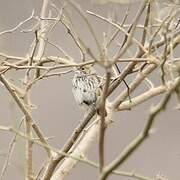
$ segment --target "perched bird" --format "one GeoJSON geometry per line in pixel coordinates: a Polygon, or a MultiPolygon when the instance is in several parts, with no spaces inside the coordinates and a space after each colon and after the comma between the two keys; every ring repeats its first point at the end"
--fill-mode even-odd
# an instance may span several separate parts
{"type": "Polygon", "coordinates": [[[96,74],[92,72],[92,68],[91,65],[88,65],[81,67],[76,70],[72,82],[72,91],[77,104],[83,107],[87,108],[91,106],[94,106],[96,109],[96,104],[101,93],[101,83],[96,74]]]}

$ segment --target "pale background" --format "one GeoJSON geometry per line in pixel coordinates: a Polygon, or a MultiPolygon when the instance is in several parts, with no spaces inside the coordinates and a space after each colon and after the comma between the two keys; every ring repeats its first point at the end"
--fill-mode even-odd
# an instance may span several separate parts
{"type": "MultiPolygon", "coordinates": [[[[171,180],[180,180],[180,174],[179,170],[180,164],[180,116],[179,111],[175,109],[176,101],[171,100],[166,111],[159,115],[155,124],[155,132],[127,161],[120,170],[132,171],[153,177],[160,171],[171,180]]],[[[46,79],[41,81],[33,87],[32,96],[32,103],[37,107],[33,111],[33,117],[36,120],[46,136],[51,136],[55,137],[49,143],[58,148],[63,145],[83,116],[83,110],[76,106],[71,90],[71,81],[73,74],[68,74],[63,77],[46,79]]],[[[114,116],[114,123],[109,126],[106,136],[106,159],[108,163],[115,158],[123,149],[140,131],[143,127],[146,121],[149,107],[160,99],[152,100],[145,103],[132,110],[118,113],[114,116]]],[[[17,23],[29,17],[34,7],[35,14],[39,15],[39,12],[42,2],[37,0],[0,0],[0,32],[4,30],[9,29],[17,25],[17,23]]],[[[0,52],[11,55],[24,56],[28,53],[30,44],[35,36],[31,33],[26,34],[20,33],[18,29],[15,33],[0,36],[0,52]]],[[[17,125],[20,121],[22,115],[14,102],[4,87],[0,85],[0,125],[8,126],[17,125]]],[[[25,141],[20,138],[18,138],[10,167],[4,179],[8,180],[13,179],[22,180],[24,173],[24,145],[25,141]]],[[[65,29],[59,24],[56,29],[50,36],[50,40],[59,45],[76,59],[80,58],[78,50],[71,39],[67,34],[65,29]]],[[[93,11],[105,16],[115,8],[118,13],[118,18],[122,19],[125,12],[125,6],[108,4],[109,5],[93,5],[87,0],[79,0],[81,6],[85,9],[93,11]]],[[[72,180],[76,179],[81,180],[89,180],[96,179],[98,174],[98,170],[84,164],[79,163],[71,172],[67,179],[72,180]]],[[[82,19],[74,12],[72,12],[77,30],[86,41],[91,48],[95,51],[94,43],[82,19]]],[[[4,161],[4,153],[8,150],[8,145],[13,135],[9,133],[0,132],[0,167],[1,169],[4,161]]],[[[102,31],[107,30],[107,24],[103,23],[94,18],[89,17],[98,35],[99,40],[102,40],[102,31]]],[[[39,168],[44,161],[45,152],[39,151],[35,153],[34,164],[35,168],[39,168]]],[[[89,151],[88,156],[90,160],[98,161],[98,148],[97,141],[89,151]]],[[[9,75],[14,78],[14,83],[19,84],[23,74],[19,71],[15,71],[9,75]]],[[[57,51],[50,46],[46,52],[47,55],[59,55],[57,51]]],[[[131,178],[112,176],[108,179],[113,180],[130,180],[131,178]]],[[[28,28],[30,23],[19,29],[28,28]]],[[[134,4],[134,9],[137,10],[138,5],[134,4]]],[[[130,12],[133,17],[135,12],[130,12]]],[[[36,152],[38,148],[34,148],[36,152]]]]}

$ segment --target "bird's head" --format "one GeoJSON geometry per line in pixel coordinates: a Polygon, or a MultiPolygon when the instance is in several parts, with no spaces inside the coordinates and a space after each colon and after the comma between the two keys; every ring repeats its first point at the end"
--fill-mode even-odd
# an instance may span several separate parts
{"type": "Polygon", "coordinates": [[[90,64],[86,64],[88,65],[85,65],[78,67],[76,71],[77,73],[88,74],[92,74],[93,73],[93,69],[92,66],[94,65],[90,64]]]}

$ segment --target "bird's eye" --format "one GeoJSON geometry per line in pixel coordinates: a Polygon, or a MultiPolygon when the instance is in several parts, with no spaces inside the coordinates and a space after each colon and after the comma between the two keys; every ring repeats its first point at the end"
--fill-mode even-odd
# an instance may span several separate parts
{"type": "Polygon", "coordinates": [[[84,66],[83,68],[82,66],[81,70],[85,70],[84,66]]]}

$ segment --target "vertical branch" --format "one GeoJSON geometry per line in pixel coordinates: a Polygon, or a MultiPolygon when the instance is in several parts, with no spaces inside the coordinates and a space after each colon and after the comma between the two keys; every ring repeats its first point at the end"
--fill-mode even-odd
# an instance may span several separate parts
{"type": "MultiPolygon", "coordinates": [[[[46,26],[45,20],[41,20],[40,23],[40,37],[39,35],[37,36],[39,44],[38,48],[37,49],[37,53],[36,58],[40,61],[44,53],[46,42],[45,43],[46,36],[45,38],[46,34],[46,30],[45,32],[46,26]]],[[[49,0],[43,0],[43,2],[40,16],[41,16],[42,19],[45,19],[48,13],[48,9],[47,11],[48,8],[49,0]]],[[[36,72],[36,76],[37,78],[40,74],[40,69],[37,69],[36,72]]]]}
{"type": "MultiPolygon", "coordinates": [[[[6,172],[8,167],[10,164],[10,160],[12,156],[14,147],[17,139],[17,135],[18,136],[16,132],[15,134],[9,145],[7,156],[3,167],[0,175],[0,180],[2,180],[6,172]]],[[[18,131],[20,129],[22,124],[24,120],[24,117],[23,117],[18,127],[18,131]]]]}
{"type": "Polygon", "coordinates": [[[167,49],[168,47],[167,36],[168,35],[164,34],[165,46],[163,55],[164,59],[163,58],[160,68],[161,66],[161,80],[163,84],[164,86],[165,84],[165,72],[164,67],[167,60],[167,49]]]}
{"type": "MultiPolygon", "coordinates": [[[[26,155],[26,159],[27,163],[25,164],[27,164],[26,169],[26,178],[30,180],[33,180],[33,143],[29,140],[27,140],[26,149],[27,150],[26,153],[27,151],[26,155]]],[[[30,125],[29,120],[26,119],[26,135],[31,138],[32,138],[31,123],[30,125]]]]}
{"type": "MultiPolygon", "coordinates": [[[[45,28],[46,28],[46,24],[44,20],[41,20],[40,25],[41,34],[40,34],[41,36],[39,40],[39,46],[37,50],[37,59],[39,59],[39,61],[42,57],[44,52],[45,46],[45,39],[44,41],[46,33],[45,28]]],[[[40,16],[42,17],[40,18],[46,18],[47,14],[48,14],[48,10],[47,10],[48,8],[49,0],[43,0],[43,2],[40,16]]]]}
{"type": "MultiPolygon", "coordinates": [[[[144,47],[146,40],[147,34],[147,30],[150,18],[150,14],[151,8],[150,10],[151,5],[150,7],[151,3],[149,2],[147,6],[147,11],[145,20],[144,25],[143,33],[142,36],[141,43],[144,47]]],[[[140,51],[141,51],[141,50],[139,47],[140,51]]]]}
{"type": "MultiPolygon", "coordinates": [[[[32,141],[28,139],[26,141],[26,175],[25,173],[26,178],[31,180],[33,176],[33,145],[32,141]]],[[[26,87],[24,88],[26,89],[24,95],[22,99],[24,103],[24,105],[25,103],[29,112],[31,111],[30,105],[31,106],[29,97],[30,93],[27,89],[27,85],[30,80],[30,73],[31,69],[27,69],[27,70],[24,77],[24,83],[26,87]]],[[[28,63],[29,66],[32,66],[33,62],[33,61],[38,44],[39,41],[37,35],[37,31],[35,31],[35,43],[33,47],[31,56],[28,63]]],[[[30,120],[28,116],[25,117],[26,136],[30,138],[31,139],[32,137],[32,126],[30,120]]]]}
{"type": "Polygon", "coordinates": [[[99,109],[99,113],[101,117],[100,118],[100,122],[99,139],[99,168],[100,174],[103,170],[104,164],[105,159],[104,161],[104,147],[105,131],[106,126],[105,122],[105,118],[107,114],[105,106],[106,104],[106,100],[108,92],[109,84],[110,86],[111,74],[110,69],[107,69],[106,76],[106,80],[105,85],[103,89],[101,100],[101,103],[99,109]]]}
{"type": "MultiPolygon", "coordinates": [[[[25,175],[26,179],[31,180],[33,180],[33,142],[29,139],[32,139],[32,127],[31,122],[29,118],[29,117],[26,116],[25,119],[26,124],[25,122],[26,130],[26,136],[30,138],[26,140],[26,173],[25,175]]],[[[28,94],[26,94],[23,99],[25,104],[27,105],[28,111],[30,111],[29,105],[29,101],[28,94]]]]}
{"type": "MultiPolygon", "coordinates": [[[[40,25],[40,31],[38,30],[35,31],[35,43],[33,48],[31,57],[28,64],[31,66],[33,62],[33,60],[37,49],[37,56],[36,58],[40,61],[43,55],[45,47],[45,40],[44,42],[45,36],[45,21],[41,20],[40,25]],[[40,36],[39,38],[39,34],[40,32],[40,36]]],[[[27,138],[26,151],[26,178],[30,180],[34,179],[33,178],[33,143],[32,141],[28,139],[27,138]]],[[[30,70],[29,68],[26,72],[24,81],[26,86],[25,90],[26,88],[25,94],[23,98],[24,102],[28,108],[29,113],[31,104],[30,99],[30,89],[27,88],[28,84],[28,83],[30,80],[30,70]]],[[[32,125],[30,120],[28,116],[26,116],[26,136],[30,138],[31,139],[32,137],[32,125]]],[[[43,0],[43,3],[41,11],[41,17],[44,19],[47,13],[48,0],[43,0]]],[[[39,74],[38,70],[36,70],[36,75],[39,74]]]]}

